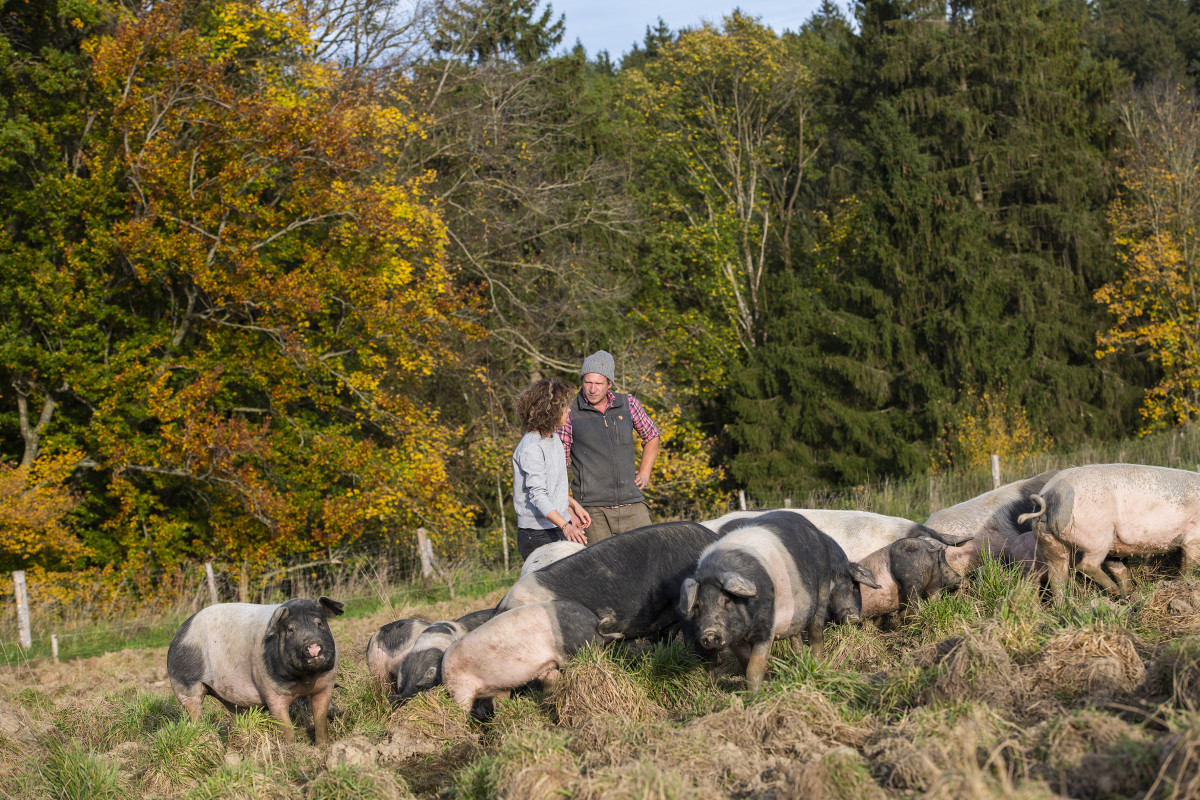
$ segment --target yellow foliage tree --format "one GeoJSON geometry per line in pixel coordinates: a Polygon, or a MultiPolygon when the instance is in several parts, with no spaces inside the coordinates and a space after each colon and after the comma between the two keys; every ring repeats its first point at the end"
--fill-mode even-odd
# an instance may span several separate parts
{"type": "Polygon", "coordinates": [[[1048,449],[1052,442],[1048,435],[1034,431],[1024,407],[1010,397],[1006,389],[1002,386],[992,390],[970,390],[954,407],[940,442],[940,455],[935,457],[934,469],[958,467],[973,468],[987,467],[993,454],[998,455],[1002,463],[1012,463],[1024,461],[1048,449]]]}
{"type": "Polygon", "coordinates": [[[1179,87],[1147,89],[1121,108],[1121,123],[1129,144],[1120,173],[1123,191],[1107,210],[1114,242],[1125,271],[1119,279],[1100,288],[1094,296],[1113,316],[1112,326],[1098,334],[1096,357],[1101,360],[1120,352],[1131,352],[1161,367],[1161,379],[1145,393],[1142,434],[1200,418],[1200,297],[1196,280],[1196,252],[1200,227],[1200,120],[1194,94],[1179,87]]]}
{"type": "Polygon", "coordinates": [[[30,560],[70,559],[82,554],[84,548],[65,522],[65,518],[79,501],[64,484],[82,457],[78,451],[64,451],[59,453],[43,453],[31,466],[13,462],[0,464],[0,559],[23,567],[30,560]]]}

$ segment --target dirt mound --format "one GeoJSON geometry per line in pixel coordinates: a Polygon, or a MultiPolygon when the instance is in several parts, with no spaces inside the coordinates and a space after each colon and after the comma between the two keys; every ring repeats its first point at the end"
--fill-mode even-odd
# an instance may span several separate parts
{"type": "Polygon", "coordinates": [[[1146,672],[1134,637],[1126,631],[1095,625],[1079,630],[1069,630],[1054,637],[1047,644],[1031,672],[1032,682],[1039,691],[1051,695],[1085,695],[1095,698],[1117,697],[1130,694],[1142,685],[1146,672]]]}
{"type": "Polygon", "coordinates": [[[1164,636],[1175,636],[1200,633],[1200,581],[1191,579],[1169,585],[1152,593],[1140,609],[1141,622],[1147,628],[1160,631],[1164,636]]]}

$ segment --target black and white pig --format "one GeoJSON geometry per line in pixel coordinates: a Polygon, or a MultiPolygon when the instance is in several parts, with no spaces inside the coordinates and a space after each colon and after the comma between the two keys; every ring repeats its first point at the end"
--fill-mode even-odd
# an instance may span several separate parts
{"type": "Polygon", "coordinates": [[[661,633],[678,624],[675,608],[681,584],[692,572],[701,552],[719,538],[717,533],[699,524],[690,522],[669,522],[639,528],[603,540],[581,551],[520,578],[497,606],[497,614],[526,605],[553,600],[574,600],[600,617],[602,632],[632,639],[661,633]]]}
{"type": "Polygon", "coordinates": [[[205,694],[211,694],[231,710],[264,705],[281,726],[285,737],[292,742],[296,735],[289,716],[289,708],[298,698],[309,697],[312,703],[317,745],[329,744],[328,713],[336,676],[337,660],[335,643],[326,620],[343,613],[343,603],[322,596],[317,601],[296,598],[277,605],[234,603],[211,605],[188,618],[175,633],[167,652],[167,672],[175,695],[194,720],[199,719],[205,694]]]}
{"type": "Polygon", "coordinates": [[[409,652],[404,657],[394,675],[395,691],[391,698],[394,703],[409,699],[417,694],[440,684],[442,680],[442,657],[447,648],[455,641],[489,621],[495,613],[491,608],[467,614],[453,621],[440,621],[432,624],[416,638],[409,652]]]}
{"type": "Polygon", "coordinates": [[[744,665],[749,689],[756,692],[761,686],[771,645],[777,637],[795,637],[807,631],[811,650],[819,658],[822,652],[824,626],[828,617],[840,622],[859,622],[862,616],[859,584],[879,588],[869,571],[847,559],[842,548],[803,516],[780,510],[749,519],[703,551],[692,575],[681,586],[678,612],[694,625],[702,647],[714,651],[729,647],[744,665]]]}
{"type": "Polygon", "coordinates": [[[366,650],[366,661],[368,672],[382,685],[394,690],[395,677],[405,656],[410,652],[417,639],[432,623],[421,619],[411,618],[393,621],[383,626],[369,638],[366,650]]]}
{"type": "Polygon", "coordinates": [[[870,572],[877,586],[861,585],[861,615],[863,619],[883,617],[898,611],[902,619],[919,600],[935,597],[944,589],[959,586],[963,577],[947,562],[947,545],[922,537],[899,540],[869,555],[859,563],[870,572]]]}
{"type": "Polygon", "coordinates": [[[596,614],[574,601],[555,600],[525,605],[496,616],[485,624],[452,643],[445,652],[442,663],[444,682],[453,699],[466,713],[470,713],[475,701],[503,695],[509,690],[539,679],[547,689],[557,681],[563,661],[590,643],[616,637],[599,634],[598,628],[600,621],[596,614]]]}

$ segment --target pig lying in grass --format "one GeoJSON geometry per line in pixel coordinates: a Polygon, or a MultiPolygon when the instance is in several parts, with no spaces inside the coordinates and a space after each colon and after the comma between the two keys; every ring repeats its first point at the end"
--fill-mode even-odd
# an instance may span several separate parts
{"type": "Polygon", "coordinates": [[[328,713],[336,676],[337,658],[335,644],[326,620],[343,613],[343,603],[322,596],[316,601],[295,598],[277,606],[242,603],[217,604],[201,610],[185,621],[176,632],[167,652],[167,672],[173,691],[193,720],[200,719],[204,695],[211,694],[232,711],[255,706],[267,708],[290,742],[296,738],[288,711],[293,702],[304,697],[311,698],[317,745],[329,744],[328,713]]]}

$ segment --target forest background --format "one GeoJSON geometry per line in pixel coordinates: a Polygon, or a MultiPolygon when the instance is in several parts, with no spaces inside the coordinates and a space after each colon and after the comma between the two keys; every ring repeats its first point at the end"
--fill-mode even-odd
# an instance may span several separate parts
{"type": "Polygon", "coordinates": [[[533,0],[0,0],[0,569],[105,579],[144,592],[182,565],[209,558],[245,564],[355,544],[392,543],[421,525],[450,556],[511,509],[511,451],[519,437],[512,402],[534,377],[577,379],[582,357],[603,347],[617,356],[617,388],[641,398],[665,434],[649,497],[658,520],[711,511],[732,487],[773,495],[903,477],[1170,428],[1200,417],[1200,294],[1195,283],[1200,204],[1200,126],[1194,89],[1200,69],[1200,4],[1178,0],[985,0],[957,3],[867,0],[844,12],[828,1],[799,31],[775,32],[736,10],[715,27],[647,30],[644,43],[619,57],[561,48],[562,19],[533,0]]]}

